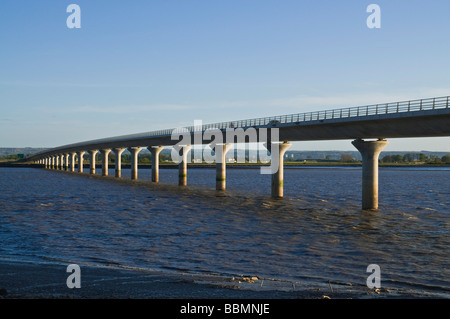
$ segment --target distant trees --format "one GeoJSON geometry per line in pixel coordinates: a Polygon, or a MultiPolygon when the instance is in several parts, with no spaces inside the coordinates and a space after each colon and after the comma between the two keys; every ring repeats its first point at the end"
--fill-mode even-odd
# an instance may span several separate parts
{"type": "Polygon", "coordinates": [[[422,162],[426,162],[428,158],[425,154],[421,153],[419,155],[419,161],[422,162]]]}
{"type": "Polygon", "coordinates": [[[380,159],[382,163],[409,163],[416,162],[423,163],[438,164],[442,163],[446,164],[450,164],[450,154],[445,155],[440,158],[440,157],[433,155],[428,156],[422,153],[407,153],[403,155],[396,154],[398,155],[386,155],[380,159]]]}
{"type": "Polygon", "coordinates": [[[392,163],[392,157],[389,155],[385,155],[387,156],[384,156],[381,160],[382,163],[392,163]]]}
{"type": "Polygon", "coordinates": [[[448,155],[444,155],[441,159],[442,162],[448,164],[450,164],[450,154],[446,154],[448,155]]]}
{"type": "Polygon", "coordinates": [[[355,161],[353,157],[349,154],[341,154],[341,156],[340,161],[342,162],[346,162],[346,163],[350,162],[354,162],[355,161]]]}
{"type": "Polygon", "coordinates": [[[11,161],[16,161],[20,158],[18,154],[13,154],[15,155],[10,155],[0,156],[0,161],[4,161],[8,162],[11,161]]]}

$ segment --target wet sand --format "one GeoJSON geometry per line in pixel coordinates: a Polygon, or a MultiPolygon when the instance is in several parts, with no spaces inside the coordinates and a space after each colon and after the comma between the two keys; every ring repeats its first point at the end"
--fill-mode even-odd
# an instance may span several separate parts
{"type": "Polygon", "coordinates": [[[66,282],[71,273],[66,272],[67,265],[54,263],[34,263],[7,261],[0,261],[0,298],[7,299],[59,299],[63,298],[86,299],[109,299],[113,298],[124,299],[329,299],[370,299],[403,298],[427,298],[427,296],[420,296],[390,291],[382,289],[376,292],[367,288],[340,289],[336,286],[322,289],[304,289],[300,287],[294,287],[289,291],[272,290],[268,288],[262,289],[264,283],[267,288],[269,284],[257,279],[247,282],[239,278],[205,278],[186,275],[173,276],[140,270],[123,269],[111,267],[97,267],[81,265],[81,288],[68,288],[66,282]]]}
{"type": "MultiPolygon", "coordinates": [[[[436,310],[447,305],[441,301],[411,294],[393,294],[384,289],[376,294],[373,290],[365,289],[351,292],[347,290],[342,292],[334,287],[333,292],[322,290],[298,290],[286,291],[247,289],[243,282],[230,279],[226,281],[220,280],[206,284],[192,277],[174,276],[165,276],[142,271],[128,270],[106,267],[93,267],[81,265],[81,288],[67,288],[66,279],[71,274],[66,272],[67,265],[57,264],[37,264],[20,262],[0,261],[0,302],[3,312],[29,315],[44,314],[48,317],[54,315],[58,317],[69,314],[82,316],[100,314],[102,317],[121,314],[143,314],[149,317],[163,318],[233,318],[237,317],[282,318],[297,317],[311,312],[318,316],[335,316],[339,313],[347,315],[351,313],[364,314],[367,309],[387,310],[391,311],[397,306],[403,315],[408,311],[411,315],[426,308],[436,310]],[[244,307],[239,309],[267,309],[267,313],[227,313],[231,306],[244,307]],[[211,313],[182,313],[187,309],[211,309],[211,313]]],[[[259,283],[250,285],[258,287],[259,283]]]]}
{"type": "Polygon", "coordinates": [[[67,265],[59,264],[41,264],[7,261],[0,261],[0,298],[82,298],[107,299],[111,298],[154,299],[190,299],[194,298],[207,299],[217,298],[221,299],[252,298],[274,299],[299,298],[321,298],[324,294],[320,292],[308,292],[258,291],[242,288],[240,284],[246,284],[232,279],[225,283],[221,280],[212,280],[206,284],[204,278],[195,278],[191,276],[174,276],[157,274],[146,271],[123,269],[111,267],[96,267],[81,265],[81,288],[68,288],[66,282],[71,273],[66,272],[67,265]]]}

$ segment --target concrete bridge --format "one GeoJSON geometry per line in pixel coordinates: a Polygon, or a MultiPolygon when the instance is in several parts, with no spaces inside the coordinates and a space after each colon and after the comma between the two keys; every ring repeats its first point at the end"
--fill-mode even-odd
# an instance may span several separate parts
{"type": "MultiPolygon", "coordinates": [[[[272,175],[272,197],[277,198],[283,197],[283,155],[291,145],[288,141],[334,140],[353,139],[352,143],[362,155],[362,209],[378,209],[378,164],[379,154],[388,143],[387,138],[405,138],[450,136],[450,119],[449,96],[415,100],[303,113],[261,118],[216,123],[197,126],[192,126],[181,129],[169,129],[88,141],[56,147],[30,156],[29,160],[41,164],[49,169],[74,171],[78,160],[78,172],[83,172],[83,162],[86,152],[90,157],[90,174],[95,174],[96,155],[100,152],[102,160],[102,175],[108,175],[108,157],[112,151],[115,155],[115,176],[121,178],[121,155],[126,149],[131,153],[132,163],[131,179],[138,179],[138,154],[145,146],[152,153],[152,181],[157,183],[159,179],[159,155],[164,146],[176,146],[181,158],[179,165],[179,185],[183,186],[187,185],[187,154],[194,144],[210,144],[211,140],[204,139],[205,133],[213,131],[217,137],[222,137],[221,141],[226,141],[227,134],[240,130],[248,135],[244,142],[249,142],[249,132],[255,132],[258,137],[267,136],[267,132],[276,132],[278,136],[270,135],[265,145],[270,152],[272,164],[277,163],[272,175]],[[180,145],[179,139],[172,139],[173,134],[184,134],[190,137],[187,143],[180,145]]],[[[215,143],[216,171],[216,190],[224,190],[226,186],[226,169],[225,156],[231,147],[230,143],[215,143]]]]}

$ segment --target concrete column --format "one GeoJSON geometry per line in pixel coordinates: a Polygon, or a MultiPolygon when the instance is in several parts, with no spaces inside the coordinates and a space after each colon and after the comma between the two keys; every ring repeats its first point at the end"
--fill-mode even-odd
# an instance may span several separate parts
{"type": "Polygon", "coordinates": [[[159,155],[163,148],[162,146],[152,146],[147,149],[151,152],[152,156],[152,182],[154,182],[158,183],[159,181],[159,155]]]}
{"type": "Polygon", "coordinates": [[[128,150],[131,154],[131,179],[133,180],[137,180],[138,178],[138,156],[139,152],[143,149],[140,147],[132,147],[128,148],[128,150]]]}
{"type": "Polygon", "coordinates": [[[293,145],[286,141],[285,141],[282,143],[272,143],[269,150],[271,153],[271,166],[277,167],[276,172],[272,174],[271,185],[271,196],[274,198],[282,198],[284,195],[284,155],[287,150],[293,145]],[[278,147],[278,152],[273,152],[274,147],[278,147]]]}
{"type": "Polygon", "coordinates": [[[65,170],[68,171],[69,171],[69,155],[68,153],[64,155],[65,159],[65,170]]]}
{"type": "Polygon", "coordinates": [[[79,151],[78,153],[77,151],[78,159],[78,169],[79,173],[82,173],[83,171],[83,167],[84,161],[83,157],[85,153],[85,151],[79,151]]]}
{"type": "Polygon", "coordinates": [[[109,154],[111,151],[111,149],[105,149],[100,151],[102,156],[102,176],[108,176],[108,168],[109,170],[108,162],[108,158],[109,154]]]}
{"type": "Polygon", "coordinates": [[[121,176],[121,156],[122,154],[125,150],[125,148],[114,148],[113,151],[115,155],[115,177],[120,178],[121,176]]]}
{"type": "Polygon", "coordinates": [[[98,150],[89,150],[88,152],[90,156],[90,174],[94,175],[95,174],[96,162],[96,155],[98,152],[98,150]]]}
{"type": "Polygon", "coordinates": [[[76,158],[75,160],[76,153],[70,153],[70,159],[71,157],[70,164],[70,171],[73,172],[75,171],[75,164],[76,158]]]}
{"type": "Polygon", "coordinates": [[[48,169],[49,167],[49,159],[47,156],[44,161],[46,162],[44,162],[45,164],[45,168],[48,169]]]}
{"type": "Polygon", "coordinates": [[[51,169],[55,169],[56,159],[55,161],[55,156],[52,156],[51,159],[51,169]]]}
{"type": "Polygon", "coordinates": [[[182,159],[180,163],[179,164],[179,185],[182,186],[186,186],[187,184],[187,154],[188,154],[192,147],[191,145],[186,145],[188,146],[182,146],[181,149],[181,153],[182,159]]]}
{"type": "Polygon", "coordinates": [[[226,155],[228,151],[232,148],[232,144],[228,143],[227,144],[217,145],[215,146],[216,166],[216,190],[225,190],[226,188],[226,155]]]}
{"type": "Polygon", "coordinates": [[[64,170],[64,158],[65,158],[64,154],[61,154],[60,157],[60,170],[64,170]]]}
{"type": "Polygon", "coordinates": [[[361,139],[355,139],[352,143],[358,150],[361,154],[362,158],[362,210],[374,210],[378,209],[378,163],[379,155],[384,148],[388,143],[388,141],[381,139],[374,141],[365,141],[361,139]]]}

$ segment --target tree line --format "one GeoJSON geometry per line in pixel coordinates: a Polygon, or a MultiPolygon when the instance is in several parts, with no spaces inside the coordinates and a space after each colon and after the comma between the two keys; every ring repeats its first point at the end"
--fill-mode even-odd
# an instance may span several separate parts
{"type": "MultiPolygon", "coordinates": [[[[416,163],[437,164],[450,164],[450,154],[447,154],[441,157],[434,155],[427,155],[423,153],[407,153],[403,155],[399,154],[393,155],[387,155],[380,157],[380,162],[388,164],[391,163],[416,163]]],[[[341,154],[340,162],[347,163],[354,163],[358,161],[349,154],[341,154]]]]}
{"type": "Polygon", "coordinates": [[[447,154],[441,157],[433,155],[428,156],[422,153],[416,154],[418,153],[409,153],[402,155],[387,155],[381,158],[381,163],[408,163],[417,162],[434,164],[450,164],[450,154],[447,154]]]}

